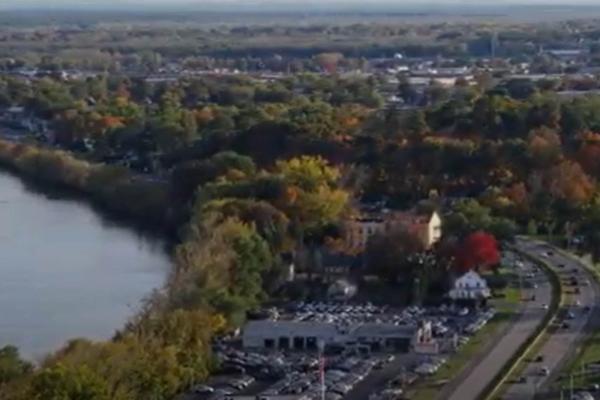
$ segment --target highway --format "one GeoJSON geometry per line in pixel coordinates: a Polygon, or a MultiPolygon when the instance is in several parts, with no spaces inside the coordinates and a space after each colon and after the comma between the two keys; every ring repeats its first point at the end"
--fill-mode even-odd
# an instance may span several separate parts
{"type": "Polygon", "coordinates": [[[581,340],[585,337],[586,329],[590,316],[595,310],[595,304],[599,301],[600,288],[596,282],[589,274],[580,262],[575,259],[565,256],[554,250],[546,244],[541,242],[521,240],[520,244],[521,248],[531,254],[543,259],[557,269],[564,285],[568,285],[568,281],[573,277],[578,281],[578,289],[568,286],[571,293],[568,298],[566,310],[559,314],[560,318],[556,323],[556,328],[551,330],[551,335],[538,353],[533,356],[520,378],[515,382],[511,382],[501,399],[506,400],[518,400],[533,399],[540,391],[546,385],[556,378],[563,364],[581,340]],[[567,311],[572,312],[572,318],[566,318],[567,311]],[[563,320],[567,325],[563,327],[563,320]],[[534,361],[539,357],[541,361],[534,361]]]}
{"type": "MultiPolygon", "coordinates": [[[[531,276],[527,280],[538,287],[523,289],[523,298],[530,298],[535,292],[535,300],[525,302],[521,314],[490,351],[483,355],[479,362],[469,368],[450,385],[455,384],[454,390],[449,394],[442,393],[439,398],[450,400],[467,400],[476,399],[484,390],[488,384],[500,371],[520,347],[542,322],[548,310],[546,306],[551,303],[552,290],[547,275],[525,261],[525,266],[518,272],[523,276],[531,276]]],[[[516,246],[521,247],[520,242],[516,246]]]]}

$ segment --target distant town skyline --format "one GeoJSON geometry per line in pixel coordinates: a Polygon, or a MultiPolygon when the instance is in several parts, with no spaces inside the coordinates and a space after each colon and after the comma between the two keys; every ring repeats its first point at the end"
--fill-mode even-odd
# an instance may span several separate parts
{"type": "Polygon", "coordinates": [[[306,1],[292,0],[121,0],[117,1],[111,0],[53,0],[49,5],[47,1],[39,0],[21,0],[17,3],[6,0],[0,0],[0,7],[5,9],[16,8],[84,8],[88,7],[108,9],[113,8],[121,8],[131,6],[178,7],[227,7],[233,5],[246,8],[259,7],[280,7],[311,6],[326,7],[333,6],[340,7],[365,8],[387,6],[395,8],[404,8],[425,7],[433,5],[448,5],[457,6],[480,7],[515,5],[559,5],[572,6],[583,5],[588,6],[599,5],[597,0],[428,0],[424,1],[410,0],[403,1],[393,0],[374,0],[370,1],[348,0],[310,0],[306,1]]]}

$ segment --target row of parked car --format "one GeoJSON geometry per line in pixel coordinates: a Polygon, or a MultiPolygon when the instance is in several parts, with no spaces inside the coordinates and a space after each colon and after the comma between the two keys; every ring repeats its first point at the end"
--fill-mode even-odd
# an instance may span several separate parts
{"type": "Polygon", "coordinates": [[[480,330],[484,326],[496,315],[495,309],[491,308],[479,314],[476,319],[464,328],[464,332],[468,334],[473,334],[480,330]]]}
{"type": "MultiPolygon", "coordinates": [[[[329,359],[327,363],[323,378],[325,384],[327,400],[340,400],[347,394],[360,382],[371,373],[374,368],[381,368],[382,365],[394,359],[386,356],[378,358],[373,357],[365,358],[340,356],[340,357],[329,359]]],[[[287,375],[266,390],[260,394],[266,396],[302,394],[312,399],[321,399],[322,390],[321,377],[318,371],[313,370],[306,372],[300,372],[296,371],[287,375]]]]}
{"type": "Polygon", "coordinates": [[[448,360],[444,357],[431,357],[430,359],[426,360],[422,363],[415,367],[414,372],[420,375],[426,376],[427,375],[432,375],[436,373],[448,360]]]}
{"type": "Polygon", "coordinates": [[[191,390],[195,394],[204,395],[212,399],[219,399],[233,395],[248,388],[251,384],[255,382],[255,378],[247,375],[242,375],[233,377],[229,379],[219,379],[210,384],[203,384],[197,385],[191,390]]]}

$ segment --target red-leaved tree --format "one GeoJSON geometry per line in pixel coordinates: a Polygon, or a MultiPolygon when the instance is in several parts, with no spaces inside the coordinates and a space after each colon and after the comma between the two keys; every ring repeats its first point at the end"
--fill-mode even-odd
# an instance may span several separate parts
{"type": "Polygon", "coordinates": [[[459,272],[464,273],[473,270],[481,271],[497,265],[500,260],[500,253],[498,248],[498,244],[494,236],[483,231],[479,231],[471,234],[460,244],[457,250],[455,258],[455,267],[459,272]]]}

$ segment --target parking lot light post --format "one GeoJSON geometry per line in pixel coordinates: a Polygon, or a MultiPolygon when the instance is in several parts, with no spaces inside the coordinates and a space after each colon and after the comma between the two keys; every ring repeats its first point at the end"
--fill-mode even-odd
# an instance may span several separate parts
{"type": "Polygon", "coordinates": [[[324,354],[325,344],[323,340],[319,340],[318,342],[319,358],[319,370],[321,389],[321,400],[325,400],[326,395],[325,380],[325,363],[324,354]]]}

